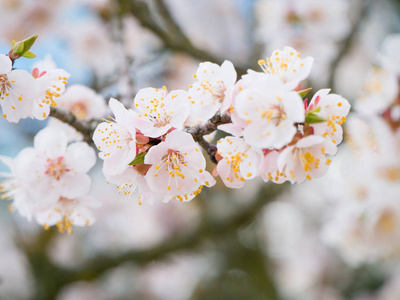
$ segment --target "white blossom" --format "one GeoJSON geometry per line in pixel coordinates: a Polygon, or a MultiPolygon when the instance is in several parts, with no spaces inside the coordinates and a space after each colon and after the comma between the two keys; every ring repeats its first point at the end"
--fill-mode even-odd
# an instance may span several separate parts
{"type": "Polygon", "coordinates": [[[60,232],[67,232],[70,234],[73,232],[72,225],[77,226],[87,226],[92,225],[95,221],[95,217],[93,213],[93,209],[98,208],[100,204],[100,202],[89,196],[83,196],[71,199],[60,197],[57,202],[37,211],[35,215],[37,222],[47,228],[50,226],[56,225],[60,232]]]}
{"type": "Polygon", "coordinates": [[[50,113],[50,106],[57,106],[58,99],[64,91],[70,74],[62,69],[55,69],[41,72],[37,69],[34,69],[33,75],[35,76],[38,87],[38,93],[35,98],[33,104],[33,108],[29,116],[36,119],[42,120],[48,117],[50,113]]]}
{"type": "Polygon", "coordinates": [[[25,70],[12,70],[12,63],[9,57],[3,54],[0,54],[0,103],[4,117],[10,122],[17,123],[22,118],[26,118],[32,114],[32,107],[33,99],[39,90],[33,77],[25,70]]]}
{"type": "Polygon", "coordinates": [[[292,140],[297,131],[295,123],[300,123],[304,121],[304,107],[301,97],[295,92],[290,92],[286,90],[284,85],[278,78],[271,76],[265,75],[259,77],[248,87],[242,90],[235,98],[235,110],[239,117],[245,121],[248,125],[244,128],[243,135],[244,139],[252,146],[261,148],[280,149],[292,140]]]}
{"type": "Polygon", "coordinates": [[[343,130],[341,126],[346,120],[346,117],[350,110],[350,105],[348,101],[339,95],[335,94],[329,94],[330,89],[322,89],[315,94],[309,104],[307,110],[326,120],[326,122],[313,123],[309,125],[314,129],[314,134],[322,136],[330,140],[335,144],[340,144],[343,138],[343,130]]]}
{"type": "Polygon", "coordinates": [[[147,88],[139,90],[134,100],[136,109],[140,112],[138,115],[142,122],[138,123],[138,129],[145,135],[149,137],[158,137],[166,133],[173,128],[181,128],[189,114],[189,110],[188,95],[186,91],[181,90],[171,91],[169,94],[165,86],[161,89],[147,88]]]}
{"type": "Polygon", "coordinates": [[[93,140],[100,152],[99,157],[104,160],[103,171],[105,174],[112,175],[118,174],[124,171],[136,156],[137,151],[136,142],[136,115],[132,110],[128,110],[117,100],[112,98],[109,103],[111,109],[114,115],[114,119],[100,123],[95,130],[93,137],[93,140]]]}
{"type": "Polygon", "coordinates": [[[300,54],[294,49],[290,47],[286,46],[283,51],[281,50],[275,50],[271,56],[265,60],[259,60],[259,64],[264,72],[273,76],[277,77],[284,83],[287,88],[292,90],[296,88],[301,81],[307,78],[310,73],[313,62],[313,57],[308,57],[304,59],[300,59],[300,54]]]}
{"type": "Polygon", "coordinates": [[[152,204],[157,201],[167,202],[173,197],[171,196],[154,192],[149,186],[146,179],[147,177],[145,176],[151,165],[139,164],[134,166],[130,166],[123,172],[119,174],[111,176],[107,176],[107,179],[110,183],[117,184],[117,188],[118,192],[124,194],[124,195],[137,201],[140,205],[145,202],[152,204]]]}
{"type": "Polygon", "coordinates": [[[278,168],[278,160],[280,153],[279,151],[273,150],[274,151],[270,151],[264,155],[263,156],[261,163],[259,167],[259,173],[262,178],[265,182],[270,181],[272,181],[279,184],[285,182],[287,179],[286,175],[278,168]]]}
{"type": "Polygon", "coordinates": [[[258,168],[261,158],[261,150],[252,148],[251,146],[246,143],[242,137],[234,136],[229,136],[218,141],[217,146],[218,151],[217,154],[222,157],[217,166],[217,172],[226,186],[232,188],[239,188],[243,186],[245,181],[255,178],[258,174],[258,168]]]}
{"type": "Polygon", "coordinates": [[[194,77],[198,80],[189,86],[189,91],[191,107],[191,110],[188,123],[191,124],[202,123],[214,116],[217,111],[225,112],[231,106],[233,87],[236,81],[237,75],[234,67],[231,62],[226,60],[221,66],[210,62],[204,62],[200,64],[194,77]]]}
{"type": "Polygon", "coordinates": [[[190,134],[176,130],[167,135],[165,141],[151,148],[145,157],[145,164],[152,164],[146,175],[147,182],[152,191],[162,194],[169,195],[181,201],[188,201],[195,197],[202,189],[204,185],[208,187],[215,185],[215,180],[210,173],[205,170],[206,163],[205,159],[197,145],[190,134]]]}
{"type": "Polygon", "coordinates": [[[355,109],[359,112],[366,115],[374,115],[383,113],[394,102],[396,97],[398,93],[398,81],[396,76],[392,73],[384,69],[374,67],[369,73],[365,82],[364,83],[363,88],[359,96],[355,105],[355,109]]]}
{"type": "Polygon", "coordinates": [[[20,152],[16,161],[16,171],[23,187],[35,201],[39,201],[43,204],[52,204],[58,201],[59,197],[72,198],[86,195],[90,187],[90,177],[86,174],[94,165],[96,160],[94,151],[88,144],[81,142],[74,143],[68,146],[67,143],[67,136],[61,131],[51,126],[40,131],[34,138],[34,148],[26,148],[20,152]]]}
{"type": "Polygon", "coordinates": [[[80,120],[84,120],[88,121],[92,119],[101,118],[105,114],[107,109],[104,98],[93,90],[83,85],[76,84],[68,87],[58,100],[57,100],[59,108],[64,110],[69,111],[73,114],[80,120]]]}
{"type": "Polygon", "coordinates": [[[278,159],[278,168],[280,172],[282,172],[291,183],[297,182],[301,183],[305,180],[323,176],[326,172],[331,160],[325,157],[327,154],[334,155],[337,151],[337,147],[330,141],[320,136],[312,135],[300,139],[295,145],[285,148],[281,153],[278,159]]]}

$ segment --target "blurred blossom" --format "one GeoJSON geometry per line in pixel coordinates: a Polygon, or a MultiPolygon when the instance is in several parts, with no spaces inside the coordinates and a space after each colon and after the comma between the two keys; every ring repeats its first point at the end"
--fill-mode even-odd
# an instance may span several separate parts
{"type": "Polygon", "coordinates": [[[264,53],[268,53],[277,48],[280,48],[286,45],[291,45],[299,51],[305,56],[310,55],[315,58],[315,64],[316,68],[311,75],[311,79],[319,85],[326,83],[330,63],[338,52],[337,45],[350,31],[351,25],[349,15],[349,5],[347,1],[343,0],[332,0],[322,1],[302,0],[298,1],[288,0],[281,1],[269,0],[259,0],[256,5],[256,16],[258,21],[256,38],[262,45],[264,49],[264,53]]]}
{"type": "MultiPolygon", "coordinates": [[[[153,261],[136,259],[93,275],[93,280],[72,282],[60,287],[56,300],[89,299],[140,299],[159,300],[232,299],[223,292],[228,289],[238,299],[264,299],[266,291],[276,285],[278,300],[400,300],[400,96],[399,92],[400,66],[399,2],[394,0],[371,1],[347,0],[165,0],[166,7],[188,41],[182,38],[155,1],[69,0],[1,0],[0,5],[0,49],[4,74],[23,73],[40,91],[29,101],[36,104],[36,110],[14,112],[14,102],[4,103],[7,119],[14,121],[30,116],[41,119],[48,117],[51,103],[65,113],[71,112],[79,121],[91,121],[94,129],[111,110],[106,104],[112,96],[124,103],[110,100],[115,118],[98,125],[105,130],[94,139],[105,155],[120,148],[106,141],[112,126],[120,126],[122,110],[126,141],[120,138],[121,132],[113,131],[118,142],[127,143],[123,151],[131,151],[128,158],[116,150],[111,157],[122,162],[119,169],[107,163],[103,169],[110,183],[105,179],[99,163],[89,173],[92,182],[89,193],[68,199],[55,194],[50,205],[35,211],[27,204],[31,199],[14,186],[16,157],[21,150],[32,145],[33,136],[46,125],[55,133],[49,140],[83,144],[84,135],[55,117],[43,122],[25,119],[16,126],[0,118],[0,157],[12,170],[0,165],[0,176],[8,178],[1,185],[4,199],[15,195],[13,207],[23,215],[33,218],[46,227],[54,224],[68,231],[70,225],[93,226],[75,229],[74,235],[53,235],[16,214],[8,218],[7,203],[2,202],[0,213],[0,299],[30,299],[61,275],[44,269],[49,266],[56,272],[78,272],[89,261],[103,255],[117,256],[132,251],[154,254],[171,242],[180,250],[161,254],[153,261]],[[233,124],[218,127],[234,137],[218,132],[204,138],[208,141],[219,138],[214,171],[203,166],[210,158],[199,154],[186,175],[191,181],[190,198],[202,188],[193,173],[202,173],[211,186],[219,173],[212,191],[207,190],[190,202],[140,201],[132,177],[141,178],[140,189],[160,200],[182,197],[179,191],[170,192],[169,182],[156,177],[165,158],[175,159],[171,153],[189,145],[196,149],[195,141],[176,138],[177,149],[169,147],[172,129],[205,122],[217,112],[232,115],[233,124]],[[39,38],[31,50],[37,55],[36,59],[19,58],[12,66],[8,54],[11,39],[18,41],[38,32],[39,38]],[[266,183],[301,182],[312,177],[322,177],[288,187],[274,202],[260,194],[266,183]],[[165,148],[163,153],[153,154],[161,163],[153,165],[127,166],[138,154],[157,144],[152,150],[165,148]],[[135,94],[144,99],[140,111],[147,123],[132,124],[135,94]],[[149,11],[141,21],[125,7],[121,12],[121,3],[138,4],[149,11]],[[314,84],[306,102],[297,94],[310,83],[314,84]],[[240,283],[228,286],[225,275],[239,274],[240,283]],[[322,118],[322,122],[300,125],[310,114],[322,118]],[[153,114],[160,103],[165,106],[166,117],[153,114]],[[253,211],[246,211],[261,199],[265,201],[253,211]],[[220,62],[200,62],[203,55],[220,62]],[[342,127],[350,108],[343,95],[352,106],[346,125],[342,127]],[[259,58],[261,70],[251,71],[259,58]],[[147,184],[145,174],[151,167],[151,178],[147,184]],[[66,223],[66,215],[76,217],[72,223],[66,223]],[[228,192],[225,186],[243,188],[228,192]],[[324,155],[335,153],[339,151],[332,160],[324,155]],[[265,80],[267,73],[277,78],[265,80]],[[154,145],[142,133],[148,133],[154,145]],[[191,236],[200,229],[200,236],[191,236]]],[[[40,161],[47,166],[50,158],[31,156],[28,162],[19,162],[32,189],[43,183],[29,169],[40,161]]],[[[81,186],[89,190],[89,178],[73,183],[64,193],[72,193],[81,186]]],[[[92,149],[85,159],[73,163],[78,167],[94,164],[92,149]]],[[[52,162],[61,169],[47,171],[57,177],[64,167],[56,157],[52,162]]],[[[38,202],[52,195],[50,186],[44,186],[38,202]]],[[[144,162],[153,162],[150,154],[144,162]]]]}

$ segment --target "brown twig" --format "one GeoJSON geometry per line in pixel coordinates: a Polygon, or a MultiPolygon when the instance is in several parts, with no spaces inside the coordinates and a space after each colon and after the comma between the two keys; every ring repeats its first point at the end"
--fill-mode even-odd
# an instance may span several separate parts
{"type": "Polygon", "coordinates": [[[71,112],[63,111],[54,107],[51,107],[50,116],[58,119],[63,122],[68,124],[74,128],[81,133],[82,133],[84,137],[84,141],[90,144],[92,143],[92,137],[94,130],[94,129],[100,121],[96,120],[88,121],[81,121],[74,116],[71,112]]]}
{"type": "Polygon", "coordinates": [[[217,147],[207,142],[204,138],[204,136],[212,133],[217,130],[217,126],[224,124],[231,123],[231,119],[229,115],[217,113],[216,115],[209,120],[206,124],[202,125],[197,125],[194,127],[187,128],[186,131],[192,135],[194,140],[199,143],[209,156],[211,161],[216,164],[218,163],[216,157],[217,147]]]}

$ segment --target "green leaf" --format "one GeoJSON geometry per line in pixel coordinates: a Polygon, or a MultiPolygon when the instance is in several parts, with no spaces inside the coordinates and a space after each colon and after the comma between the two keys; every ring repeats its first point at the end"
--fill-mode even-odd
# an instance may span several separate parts
{"type": "Polygon", "coordinates": [[[135,158],[131,163],[128,164],[130,165],[136,165],[144,163],[144,159],[146,154],[146,152],[140,152],[142,153],[138,153],[135,158]]]}
{"type": "Polygon", "coordinates": [[[35,34],[30,37],[22,41],[24,45],[24,50],[25,52],[29,50],[30,50],[31,46],[32,47],[36,40],[38,36],[38,34],[35,34]]]}
{"type": "Polygon", "coordinates": [[[313,89],[311,88],[307,88],[309,89],[306,89],[298,91],[298,94],[303,98],[313,89]]]}
{"type": "Polygon", "coordinates": [[[26,52],[22,55],[22,56],[29,59],[37,57],[36,56],[33,52],[29,51],[28,51],[26,52]]]}
{"type": "Polygon", "coordinates": [[[311,112],[310,112],[306,115],[305,122],[309,124],[325,122],[327,121],[326,119],[311,112]]]}

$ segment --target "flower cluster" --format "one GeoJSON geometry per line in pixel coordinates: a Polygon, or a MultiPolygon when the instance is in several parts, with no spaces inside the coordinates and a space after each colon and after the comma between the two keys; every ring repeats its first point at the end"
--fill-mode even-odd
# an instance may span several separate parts
{"type": "Polygon", "coordinates": [[[139,91],[134,100],[134,108],[127,109],[115,99],[111,99],[109,104],[114,116],[104,121],[96,128],[93,139],[100,153],[100,158],[104,160],[103,171],[108,181],[118,185],[118,190],[131,197],[136,198],[138,202],[177,199],[181,201],[191,200],[205,186],[209,187],[215,184],[215,179],[205,170],[206,160],[200,149],[200,144],[210,155],[212,160],[218,163],[212,175],[219,176],[228,188],[241,188],[245,182],[259,175],[266,181],[299,183],[324,175],[331,160],[326,156],[335,154],[343,134],[342,127],[350,108],[349,102],[337,94],[330,94],[328,89],[318,91],[310,101],[301,99],[310,89],[301,90],[300,82],[307,78],[314,60],[310,57],[302,59],[297,51],[289,46],[281,50],[275,50],[270,58],[258,61],[263,72],[250,71],[238,81],[236,72],[231,62],[225,61],[221,66],[208,62],[201,63],[194,77],[196,81],[190,85],[188,91],[179,90],[168,92],[166,88],[146,88],[139,91]],[[219,125],[219,129],[232,135],[218,140],[216,146],[210,144],[203,139],[204,135],[211,133],[216,129],[206,130],[219,125]],[[230,121],[218,124],[212,120],[219,115],[230,121]]]}
{"type": "Polygon", "coordinates": [[[83,226],[91,225],[94,221],[92,209],[98,205],[96,200],[87,195],[92,180],[86,173],[94,166],[96,159],[94,151],[88,144],[81,142],[68,144],[68,139],[64,132],[54,127],[47,127],[39,132],[34,138],[34,147],[22,150],[15,159],[1,156],[0,160],[9,167],[10,173],[1,175],[6,178],[0,185],[0,190],[3,199],[14,200],[10,207],[10,211],[16,210],[29,220],[34,217],[38,223],[46,228],[56,224],[60,231],[72,233],[72,225],[83,226]]]}
{"type": "MultiPolygon", "coordinates": [[[[50,115],[50,106],[57,106],[56,116],[63,115],[60,120],[74,120],[79,126],[71,127],[67,123],[51,120],[50,125],[35,137],[35,148],[24,149],[15,159],[1,158],[12,170],[2,185],[3,198],[14,199],[13,207],[29,219],[33,217],[46,227],[56,224],[61,231],[71,231],[71,225],[90,225],[94,220],[90,209],[97,203],[87,195],[91,180],[86,173],[95,163],[93,150],[81,140],[93,131],[92,138],[103,161],[103,172],[108,182],[117,185],[118,192],[135,199],[138,203],[170,200],[189,201],[201,192],[203,188],[213,186],[218,176],[227,187],[240,188],[249,180],[261,175],[264,181],[300,183],[324,175],[331,160],[327,155],[335,155],[343,134],[342,127],[350,108],[349,102],[338,95],[329,93],[329,88],[318,91],[310,101],[301,99],[312,89],[301,89],[301,82],[309,76],[313,63],[313,57],[301,58],[300,53],[290,47],[274,51],[271,56],[258,62],[262,72],[250,70],[238,80],[234,65],[226,60],[221,66],[210,62],[201,63],[188,90],[169,90],[165,88],[145,88],[138,91],[130,109],[114,98],[108,102],[113,115],[96,122],[107,110],[103,98],[85,86],[75,85],[65,88],[68,73],[47,63],[33,69],[32,75],[25,71],[12,69],[13,59],[22,55],[32,56],[31,52],[19,52],[21,47],[14,46],[8,56],[0,56],[1,100],[4,116],[11,122],[18,122],[20,118],[31,117],[42,120],[50,115]],[[206,151],[211,161],[217,164],[212,173],[206,170],[206,159],[202,150],[206,151]],[[218,129],[230,134],[211,144],[213,137],[218,129]]],[[[33,37],[22,42],[30,45],[33,37]]]]}

